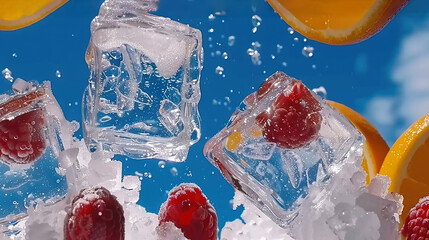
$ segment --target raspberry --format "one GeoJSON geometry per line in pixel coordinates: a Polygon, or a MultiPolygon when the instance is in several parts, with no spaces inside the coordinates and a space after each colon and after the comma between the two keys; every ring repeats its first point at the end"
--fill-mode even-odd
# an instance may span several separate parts
{"type": "Polygon", "coordinates": [[[422,240],[429,239],[429,196],[424,198],[420,199],[416,206],[413,207],[409,212],[401,232],[404,237],[407,237],[407,240],[422,240]]]}
{"type": "Polygon", "coordinates": [[[46,145],[44,133],[44,128],[46,125],[46,121],[42,110],[34,110],[16,117],[10,120],[4,120],[0,122],[0,160],[7,164],[28,164],[33,162],[40,158],[46,149],[46,145]]]}
{"type": "Polygon", "coordinates": [[[64,232],[65,240],[124,240],[125,231],[125,221],[123,208],[114,196],[106,189],[102,187],[96,187],[94,188],[84,189],[73,199],[72,206],[65,219],[64,232]]]}
{"type": "MultiPolygon", "coordinates": [[[[292,84],[290,93],[284,92],[280,94],[269,109],[256,117],[256,121],[263,131],[263,137],[268,141],[275,143],[281,147],[290,149],[302,147],[316,138],[321,126],[322,116],[320,112],[321,107],[317,100],[313,97],[308,89],[300,82],[295,80],[292,84]]],[[[261,93],[266,94],[265,90],[261,93]]]]}
{"type": "Polygon", "coordinates": [[[208,200],[197,185],[189,183],[183,183],[170,191],[167,201],[162,204],[158,217],[159,219],[159,225],[167,222],[171,222],[182,231],[185,237],[191,240],[217,240],[217,216],[215,210],[208,200]]]}

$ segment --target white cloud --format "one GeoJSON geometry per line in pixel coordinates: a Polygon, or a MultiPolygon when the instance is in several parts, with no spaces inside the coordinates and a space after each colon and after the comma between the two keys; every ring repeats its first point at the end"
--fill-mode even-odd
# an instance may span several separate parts
{"type": "Polygon", "coordinates": [[[392,68],[391,77],[392,81],[397,84],[398,89],[397,94],[383,97],[378,96],[373,98],[368,101],[366,114],[371,122],[375,125],[386,139],[389,144],[393,143],[405,129],[418,119],[429,112],[429,18],[428,22],[406,37],[402,40],[399,52],[392,68]]]}

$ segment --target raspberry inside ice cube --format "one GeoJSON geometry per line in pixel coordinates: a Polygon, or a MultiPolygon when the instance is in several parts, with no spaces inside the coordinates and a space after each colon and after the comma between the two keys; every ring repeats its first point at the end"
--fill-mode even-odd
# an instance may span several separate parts
{"type": "MultiPolygon", "coordinates": [[[[322,116],[320,112],[321,107],[317,100],[313,97],[308,89],[300,81],[295,81],[292,86],[290,93],[286,92],[281,93],[273,103],[271,107],[256,117],[256,121],[263,131],[263,136],[267,141],[275,143],[279,146],[285,148],[290,149],[302,147],[316,138],[321,126],[322,116]]],[[[259,89],[257,93],[259,98],[264,96],[274,83],[273,79],[268,79],[259,89]]]]}
{"type": "Polygon", "coordinates": [[[21,115],[9,120],[4,120],[0,122],[0,160],[7,164],[26,164],[33,163],[42,156],[46,148],[46,145],[44,133],[44,129],[46,122],[43,111],[39,109],[21,115]]]}

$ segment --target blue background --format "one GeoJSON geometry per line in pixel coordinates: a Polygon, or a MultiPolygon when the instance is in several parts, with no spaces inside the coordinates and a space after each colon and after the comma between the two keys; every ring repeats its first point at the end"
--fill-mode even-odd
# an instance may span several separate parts
{"type": "MultiPolygon", "coordinates": [[[[412,0],[385,29],[367,41],[349,46],[331,46],[310,40],[304,41],[304,37],[298,33],[289,34],[287,25],[264,0],[160,0],[159,9],[155,14],[171,18],[199,29],[203,32],[204,68],[201,79],[202,97],[199,107],[203,122],[201,140],[191,148],[188,159],[185,163],[167,163],[165,168],[160,168],[156,160],[135,160],[119,157],[124,163],[124,174],[150,173],[151,177],[143,176],[140,204],[150,212],[158,212],[161,203],[166,199],[168,190],[182,182],[194,182],[200,185],[217,210],[220,228],[228,221],[238,217],[241,211],[233,211],[230,204],[233,194],[232,188],[201,153],[206,141],[224,127],[235,108],[245,96],[254,91],[272,73],[279,70],[302,81],[311,88],[323,86],[328,90],[328,98],[343,103],[364,115],[377,127],[390,146],[413,121],[429,111],[429,86],[425,80],[429,66],[429,2],[425,0],[412,0]],[[254,65],[247,51],[256,40],[260,43],[261,65],[254,65]],[[314,46],[314,56],[309,58],[302,55],[303,46],[314,46]],[[251,17],[256,14],[263,20],[254,34],[251,17]],[[236,40],[233,46],[228,46],[228,37],[234,35],[236,40]],[[215,19],[210,20],[208,15],[223,11],[225,15],[215,15],[215,19]],[[223,76],[215,72],[217,65],[224,68],[223,76]],[[172,167],[177,167],[178,175],[174,176],[169,172],[172,167]],[[224,51],[229,55],[227,60],[221,56],[224,51]],[[278,53],[277,45],[284,47],[278,53]],[[415,101],[408,101],[412,96],[415,101]]],[[[51,81],[54,92],[68,120],[81,120],[81,99],[89,74],[85,59],[85,52],[90,36],[89,26],[92,19],[97,15],[101,0],[72,0],[44,19],[26,28],[8,32],[0,32],[0,71],[9,67],[14,78],[22,78],[26,80],[51,81]],[[61,73],[61,77],[56,76],[57,70],[61,73]]],[[[0,91],[10,90],[11,84],[0,76],[0,91]]],[[[78,132],[77,137],[82,138],[82,133],[78,132]]]]}

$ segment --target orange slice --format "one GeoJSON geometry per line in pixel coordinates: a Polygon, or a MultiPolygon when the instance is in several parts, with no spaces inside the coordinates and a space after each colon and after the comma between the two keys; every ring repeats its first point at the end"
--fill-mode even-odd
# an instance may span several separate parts
{"type": "Polygon", "coordinates": [[[429,179],[428,175],[429,163],[429,114],[427,114],[412,125],[399,137],[388,153],[380,170],[380,174],[388,176],[392,182],[389,189],[392,192],[396,192],[402,194],[404,198],[404,208],[401,217],[403,223],[409,211],[418,201],[421,197],[429,196],[429,179]]]}
{"type": "Polygon", "coordinates": [[[14,30],[28,26],[42,19],[68,1],[69,0],[0,0],[0,30],[14,30]]]}
{"type": "Polygon", "coordinates": [[[267,0],[271,5],[291,27],[305,36],[312,39],[325,43],[339,45],[356,43],[364,40],[372,36],[378,32],[407,4],[409,0],[267,0]]]}
{"type": "Polygon", "coordinates": [[[377,175],[389,150],[389,148],[387,144],[379,133],[376,129],[371,123],[358,113],[351,109],[346,106],[336,102],[330,101],[326,101],[330,106],[336,109],[346,117],[364,136],[366,141],[363,147],[363,160],[362,165],[363,169],[367,172],[367,184],[374,177],[377,175]]]}

